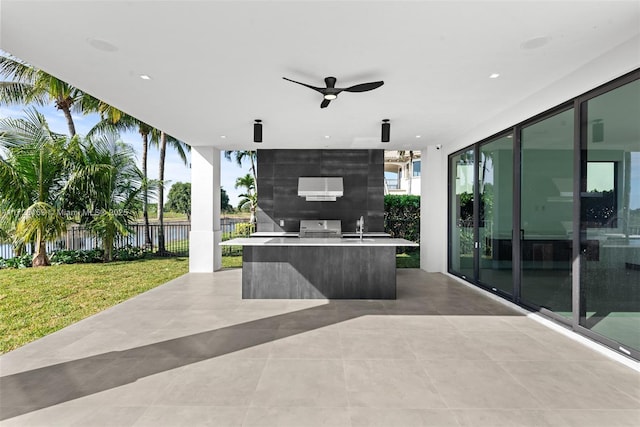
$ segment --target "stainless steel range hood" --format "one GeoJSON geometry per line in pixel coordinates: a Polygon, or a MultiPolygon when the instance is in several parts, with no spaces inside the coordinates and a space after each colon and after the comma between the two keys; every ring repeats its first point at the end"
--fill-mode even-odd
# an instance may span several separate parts
{"type": "Polygon", "coordinates": [[[343,197],[343,177],[299,177],[298,188],[298,196],[305,197],[307,201],[336,201],[337,197],[343,197]]]}

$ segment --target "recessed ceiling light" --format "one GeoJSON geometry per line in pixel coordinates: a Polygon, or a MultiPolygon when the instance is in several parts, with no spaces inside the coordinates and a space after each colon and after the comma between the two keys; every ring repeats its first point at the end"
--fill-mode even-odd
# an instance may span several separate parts
{"type": "Polygon", "coordinates": [[[330,137],[330,135],[325,135],[324,137],[325,139],[329,139],[330,137]]]}
{"type": "Polygon", "coordinates": [[[145,74],[141,74],[139,77],[144,80],[150,80],[151,78],[150,76],[145,74]]]}
{"type": "Polygon", "coordinates": [[[226,135],[220,135],[221,140],[222,139],[226,139],[226,135]]]}
{"type": "Polygon", "coordinates": [[[536,49],[542,47],[547,44],[550,40],[550,38],[546,36],[538,36],[540,37],[535,37],[525,41],[520,45],[522,49],[527,50],[531,50],[536,49]]]}
{"type": "Polygon", "coordinates": [[[114,52],[118,50],[118,47],[104,40],[92,38],[88,38],[87,43],[91,45],[93,48],[106,52],[114,52]]]}
{"type": "Polygon", "coordinates": [[[418,138],[421,138],[421,135],[417,135],[414,137],[418,138]]]}
{"type": "Polygon", "coordinates": [[[499,76],[500,78],[500,74],[498,73],[492,73],[489,77],[489,78],[494,79],[498,78],[499,76]]]}

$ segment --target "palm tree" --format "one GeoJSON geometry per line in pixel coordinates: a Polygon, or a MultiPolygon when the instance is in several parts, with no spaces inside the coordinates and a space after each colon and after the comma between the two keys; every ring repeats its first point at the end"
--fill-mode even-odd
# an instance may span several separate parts
{"type": "MultiPolygon", "coordinates": [[[[142,163],[143,185],[143,211],[144,225],[145,247],[152,248],[148,211],[148,204],[150,184],[148,177],[148,152],[150,139],[153,129],[151,126],[140,120],[102,102],[98,107],[103,119],[98,123],[86,134],[91,137],[97,134],[114,136],[119,134],[119,131],[136,131],[140,134],[142,141],[142,163]]],[[[156,141],[152,137],[152,142],[156,141]]]]}
{"type": "Polygon", "coordinates": [[[224,151],[224,155],[226,159],[230,161],[234,158],[238,166],[242,167],[242,164],[245,159],[249,159],[250,163],[250,171],[252,175],[254,181],[254,185],[255,193],[257,193],[257,172],[256,167],[257,155],[256,151],[251,150],[247,151],[224,151]]]}
{"type": "MultiPolygon", "coordinates": [[[[164,180],[165,164],[166,148],[168,144],[176,150],[185,164],[188,164],[186,153],[190,148],[188,145],[167,134],[163,131],[160,131],[159,139],[160,139],[159,177],[158,196],[158,219],[159,223],[158,240],[158,254],[162,256],[167,255],[164,236],[164,221],[163,217],[164,211],[164,180]]],[[[152,133],[153,137],[157,136],[158,131],[154,129],[152,133]]]]}
{"type": "Polygon", "coordinates": [[[70,210],[84,213],[79,221],[101,238],[105,262],[113,260],[113,247],[116,236],[130,234],[128,225],[136,219],[136,208],[141,199],[143,188],[143,178],[141,172],[135,163],[135,153],[130,146],[112,138],[105,137],[91,139],[87,138],[70,149],[71,169],[67,185],[63,191],[70,210]]]}
{"type": "Polygon", "coordinates": [[[253,225],[256,221],[256,217],[255,215],[257,207],[257,193],[255,190],[255,183],[254,178],[249,174],[244,175],[246,176],[236,178],[235,188],[243,187],[246,189],[245,193],[239,195],[241,198],[238,208],[242,209],[246,207],[249,208],[250,214],[250,221],[253,225]]]}
{"type": "Polygon", "coordinates": [[[55,107],[63,113],[66,119],[70,137],[77,135],[71,111],[83,112],[87,111],[88,105],[95,104],[95,99],[79,89],[41,70],[35,68],[23,61],[10,55],[4,56],[0,55],[0,76],[10,80],[0,82],[0,103],[7,105],[12,104],[25,104],[34,103],[38,105],[45,105],[50,102],[54,103],[55,107]]]}
{"type": "Polygon", "coordinates": [[[66,137],[51,131],[43,115],[34,109],[26,110],[26,117],[21,119],[8,118],[0,120],[0,145],[5,151],[5,157],[0,159],[0,197],[4,208],[1,213],[3,224],[14,224],[14,243],[21,245],[34,242],[35,247],[32,265],[36,267],[50,265],[46,250],[46,242],[61,235],[66,229],[67,220],[60,212],[60,194],[66,178],[66,137]]]}

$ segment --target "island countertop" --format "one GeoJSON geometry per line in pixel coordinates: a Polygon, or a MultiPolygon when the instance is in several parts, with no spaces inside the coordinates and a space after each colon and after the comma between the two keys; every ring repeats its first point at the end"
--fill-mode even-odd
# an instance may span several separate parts
{"type": "MultiPolygon", "coordinates": [[[[272,232],[258,232],[252,233],[250,237],[300,237],[298,232],[272,232]]],[[[363,235],[364,237],[379,238],[390,237],[390,234],[383,232],[364,232],[363,235]]],[[[343,238],[352,238],[359,237],[358,233],[352,232],[346,232],[341,234],[343,238]]]]}
{"type": "Polygon", "coordinates": [[[407,247],[419,247],[418,243],[399,238],[376,238],[366,237],[362,239],[356,238],[309,238],[287,237],[251,237],[247,238],[237,238],[225,241],[220,243],[221,246],[309,246],[323,247],[330,246],[344,247],[363,246],[386,247],[406,246],[407,247]]]}

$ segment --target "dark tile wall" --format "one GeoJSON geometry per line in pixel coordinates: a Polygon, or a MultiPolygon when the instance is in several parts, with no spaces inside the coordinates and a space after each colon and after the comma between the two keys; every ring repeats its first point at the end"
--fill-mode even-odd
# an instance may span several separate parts
{"type": "Polygon", "coordinates": [[[357,219],[363,215],[365,219],[365,231],[374,232],[383,232],[384,196],[384,150],[257,150],[258,194],[257,231],[299,231],[299,223],[301,219],[341,219],[343,232],[355,232],[357,219]],[[298,180],[299,176],[343,176],[344,195],[335,202],[307,202],[304,198],[297,195],[298,180]],[[280,226],[280,220],[284,220],[284,226],[280,226]]]}

